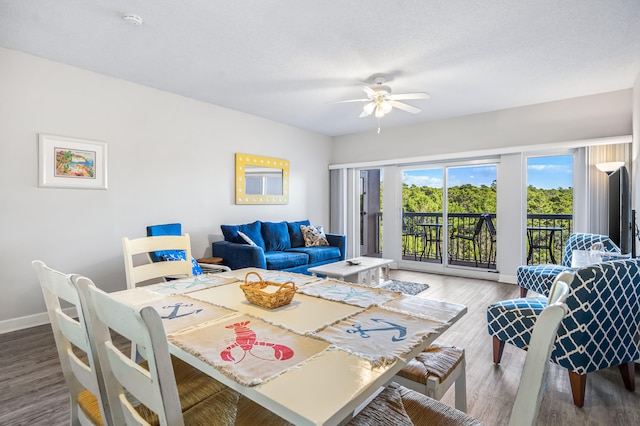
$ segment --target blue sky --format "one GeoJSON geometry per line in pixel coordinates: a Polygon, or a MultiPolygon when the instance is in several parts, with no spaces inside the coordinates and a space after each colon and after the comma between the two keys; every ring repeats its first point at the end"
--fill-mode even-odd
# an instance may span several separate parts
{"type": "MultiPolygon", "coordinates": [[[[544,189],[567,188],[572,187],[572,155],[564,156],[540,157],[529,157],[528,162],[528,184],[544,189]]],[[[496,178],[496,166],[489,165],[473,166],[449,168],[449,186],[455,186],[467,183],[478,186],[483,185],[489,186],[496,178]]],[[[435,169],[407,170],[403,171],[403,183],[421,186],[442,187],[442,168],[435,169]]]]}

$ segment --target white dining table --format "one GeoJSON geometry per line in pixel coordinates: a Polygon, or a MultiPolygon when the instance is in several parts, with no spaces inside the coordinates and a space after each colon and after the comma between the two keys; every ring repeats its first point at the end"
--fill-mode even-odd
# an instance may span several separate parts
{"type": "MultiPolygon", "coordinates": [[[[248,268],[199,278],[195,277],[111,293],[112,297],[129,306],[152,306],[168,310],[163,321],[168,336],[170,352],[174,355],[296,425],[335,425],[349,421],[356,409],[372,398],[380,389],[391,381],[397,372],[448,328],[466,313],[466,307],[462,305],[364,287],[356,284],[296,274],[248,268]],[[235,364],[203,357],[201,347],[190,348],[187,336],[192,332],[204,337],[219,324],[232,322],[236,319],[263,321],[265,326],[276,327],[279,332],[293,334],[300,339],[311,339],[329,346],[296,365],[270,377],[265,377],[256,384],[239,381],[229,373],[235,364]],[[400,335],[391,322],[380,323],[378,329],[365,329],[355,322],[360,316],[375,313],[394,315],[398,318],[410,320],[412,326],[405,328],[416,335],[412,340],[407,336],[403,353],[377,359],[361,344],[370,344],[373,333],[392,335],[396,340],[400,335]],[[290,304],[274,309],[268,309],[248,303],[240,286],[247,272],[259,272],[265,280],[275,282],[293,281],[299,289],[290,304]],[[186,303],[173,303],[172,298],[179,297],[194,301],[194,306],[205,304],[215,307],[217,317],[188,318],[187,313],[198,311],[186,303]],[[347,333],[338,334],[342,323],[348,329],[347,333]],[[179,325],[175,321],[177,317],[184,322],[179,325]]],[[[225,344],[234,343],[232,334],[225,344]]],[[[234,362],[238,359],[236,346],[234,362]]],[[[266,361],[263,365],[275,365],[266,361]]]]}

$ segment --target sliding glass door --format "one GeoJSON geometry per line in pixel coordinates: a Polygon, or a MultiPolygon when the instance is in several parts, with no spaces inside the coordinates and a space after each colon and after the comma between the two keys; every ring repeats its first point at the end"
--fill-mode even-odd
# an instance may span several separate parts
{"type": "Polygon", "coordinates": [[[403,169],[401,173],[402,189],[402,260],[438,265],[490,269],[496,269],[496,241],[497,225],[496,208],[496,164],[475,164],[473,165],[443,165],[403,169]]]}

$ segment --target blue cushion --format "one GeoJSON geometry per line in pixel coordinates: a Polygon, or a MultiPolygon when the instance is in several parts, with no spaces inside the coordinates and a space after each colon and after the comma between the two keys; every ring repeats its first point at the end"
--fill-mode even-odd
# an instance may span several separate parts
{"type": "Polygon", "coordinates": [[[267,252],[276,251],[283,251],[291,247],[290,238],[287,223],[283,221],[284,222],[262,222],[261,228],[262,236],[264,239],[265,245],[265,249],[267,252]]]}
{"type": "Polygon", "coordinates": [[[533,328],[538,317],[547,304],[547,298],[543,297],[535,298],[521,298],[501,301],[488,306],[487,311],[488,332],[492,336],[496,337],[500,340],[524,349],[528,348],[533,328]]]}
{"type": "MultiPolygon", "coordinates": [[[[147,226],[147,236],[161,236],[172,235],[181,236],[182,234],[181,223],[169,223],[171,224],[166,224],[147,226]]],[[[163,250],[149,253],[152,262],[156,262],[170,260],[182,260],[186,257],[184,251],[178,250],[163,250]]],[[[202,269],[195,259],[192,256],[191,260],[192,264],[192,276],[200,275],[204,273],[202,269]]]]}
{"type": "MultiPolygon", "coordinates": [[[[185,252],[180,250],[176,250],[171,253],[168,251],[166,251],[166,254],[162,255],[161,260],[164,261],[168,261],[185,260],[185,252]]],[[[201,267],[193,257],[191,257],[192,271],[192,275],[196,276],[204,273],[201,267]]]]}
{"type": "Polygon", "coordinates": [[[341,255],[340,249],[338,247],[328,246],[315,246],[311,247],[300,247],[288,249],[287,252],[292,252],[305,253],[308,255],[310,264],[313,264],[321,262],[332,259],[336,259],[336,261],[340,259],[341,255]]]}
{"type": "Polygon", "coordinates": [[[290,239],[290,247],[294,248],[297,247],[304,247],[305,245],[304,238],[301,230],[300,225],[310,226],[310,220],[301,220],[303,221],[288,222],[287,225],[289,233],[290,239]]]}
{"type": "MultiPolygon", "coordinates": [[[[171,224],[166,224],[147,226],[147,236],[158,236],[175,235],[179,236],[182,235],[181,223],[169,223],[171,224]]],[[[174,250],[165,250],[163,251],[150,252],[150,257],[152,262],[156,262],[163,261],[163,255],[170,255],[178,252],[174,250]]]]}
{"type": "Polygon", "coordinates": [[[264,249],[266,249],[264,240],[261,234],[261,221],[256,221],[252,223],[239,225],[221,225],[221,229],[224,235],[225,241],[241,244],[248,244],[238,235],[238,231],[240,231],[247,235],[256,245],[264,249]]]}
{"type": "Polygon", "coordinates": [[[308,256],[303,253],[274,251],[270,252],[265,252],[266,265],[268,270],[281,270],[298,266],[305,265],[308,263],[308,256]]]}

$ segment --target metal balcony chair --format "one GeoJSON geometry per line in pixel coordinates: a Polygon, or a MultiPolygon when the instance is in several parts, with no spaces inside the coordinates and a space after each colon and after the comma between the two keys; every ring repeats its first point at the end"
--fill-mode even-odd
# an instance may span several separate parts
{"type": "Polygon", "coordinates": [[[478,219],[471,234],[464,229],[460,227],[459,232],[454,232],[450,238],[452,242],[456,240],[456,253],[459,253],[460,241],[465,242],[469,244],[473,251],[474,259],[476,268],[478,265],[479,259],[481,258],[479,250],[479,236],[486,218],[482,214],[478,219]]]}
{"type": "Polygon", "coordinates": [[[484,218],[490,238],[490,245],[488,253],[488,257],[487,268],[489,269],[493,259],[493,263],[497,262],[496,261],[496,256],[495,249],[496,251],[497,232],[492,218],[490,214],[485,214],[484,218]]]}

